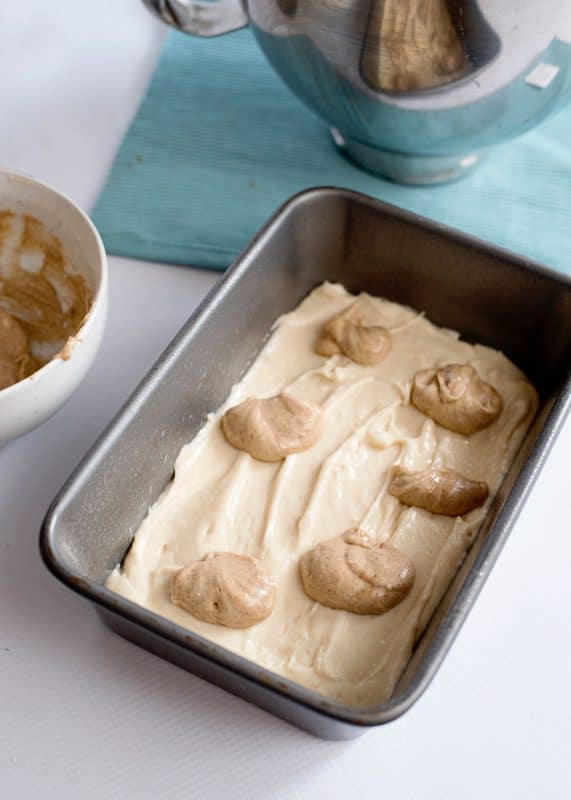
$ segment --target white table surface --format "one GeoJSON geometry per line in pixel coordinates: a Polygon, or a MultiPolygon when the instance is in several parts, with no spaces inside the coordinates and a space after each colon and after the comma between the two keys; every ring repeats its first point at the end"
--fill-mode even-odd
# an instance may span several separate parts
{"type": "MultiPolygon", "coordinates": [[[[516,527],[461,634],[428,692],[406,716],[349,744],[319,741],[124,641],[104,628],[86,602],[58,583],[41,564],[37,544],[39,527],[47,506],[65,478],[214,281],[214,273],[110,257],[111,303],[107,334],[93,370],[65,408],[41,428],[0,451],[0,797],[5,798],[206,798],[341,798],[359,796],[468,800],[472,798],[569,798],[571,794],[571,645],[570,420],[562,433],[516,527]]],[[[117,147],[149,79],[165,32],[135,0],[29,0],[25,3],[3,3],[0,12],[0,163],[50,182],[89,209],[96,198],[117,147]]]]}

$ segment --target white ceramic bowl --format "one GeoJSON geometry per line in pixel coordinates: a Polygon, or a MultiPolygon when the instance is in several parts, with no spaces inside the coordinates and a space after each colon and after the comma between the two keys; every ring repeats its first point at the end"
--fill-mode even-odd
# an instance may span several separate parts
{"type": "Polygon", "coordinates": [[[0,445],[33,429],[54,414],[70,396],[86,375],[100,346],[106,320],[108,300],[108,276],[106,256],[99,234],[87,216],[68,198],[46,185],[25,176],[0,170],[0,209],[29,214],[40,220],[61,242],[66,256],[74,271],[82,275],[93,292],[93,302],[85,320],[71,343],[68,360],[57,356],[29,377],[0,391],[0,445]]]}

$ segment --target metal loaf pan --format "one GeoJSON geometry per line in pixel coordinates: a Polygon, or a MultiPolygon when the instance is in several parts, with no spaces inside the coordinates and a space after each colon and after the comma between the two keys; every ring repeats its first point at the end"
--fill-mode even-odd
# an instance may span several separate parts
{"type": "Polygon", "coordinates": [[[535,264],[407,212],[351,192],[327,188],[307,191],[294,197],[282,207],[215,286],[68,481],[47,514],[41,533],[41,551],[48,568],[63,582],[92,601],[110,627],[133,642],[323,738],[350,738],[372,726],[385,723],[404,713],[428,686],[493,566],[571,404],[571,281],[535,264]],[[108,591],[103,584],[110,571],[121,561],[141,520],[172,476],[173,464],[180,447],[197,433],[207,414],[218,407],[255,357],[278,315],[293,308],[311,289],[325,280],[340,281],[352,292],[363,290],[424,310],[434,323],[461,331],[463,337],[501,349],[524,370],[542,395],[541,410],[496,498],[472,548],[424,634],[389,703],[363,710],[339,704],[262,668],[108,591]]]}

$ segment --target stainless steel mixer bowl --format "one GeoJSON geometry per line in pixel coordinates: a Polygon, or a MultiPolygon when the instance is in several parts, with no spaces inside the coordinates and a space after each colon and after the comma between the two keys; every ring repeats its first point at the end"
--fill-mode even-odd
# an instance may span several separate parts
{"type": "Polygon", "coordinates": [[[335,143],[362,167],[402,183],[437,183],[457,178],[469,171],[491,146],[526,132],[571,99],[571,0],[243,0],[219,0],[207,3],[184,0],[144,0],[145,4],[169,24],[194,35],[215,36],[250,25],[265,56],[292,91],[330,125],[335,143]]]}

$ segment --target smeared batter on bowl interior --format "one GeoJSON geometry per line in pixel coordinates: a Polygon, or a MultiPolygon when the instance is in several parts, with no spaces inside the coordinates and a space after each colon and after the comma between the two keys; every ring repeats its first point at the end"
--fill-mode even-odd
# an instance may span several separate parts
{"type": "Polygon", "coordinates": [[[60,241],[43,223],[31,216],[6,210],[0,212],[0,390],[30,375],[54,357],[69,358],[69,342],[79,329],[91,304],[92,294],[83,277],[73,272],[68,264],[60,241]]]}
{"type": "Polygon", "coordinates": [[[209,417],[201,432],[179,452],[174,478],[141,525],[123,565],[111,574],[106,585],[116,592],[277,673],[351,705],[368,706],[388,699],[422,632],[463,559],[537,408],[537,394],[525,377],[501,352],[460,341],[457,333],[438,328],[415,310],[363,294],[359,297],[360,310],[370,312],[390,332],[391,348],[382,363],[363,366],[339,352],[327,357],[314,350],[324,325],[356,300],[342,286],[325,283],[310,294],[297,309],[278,320],[275,331],[244,378],[233,389],[225,405],[209,417]],[[395,548],[412,561],[416,570],[414,585],[403,601],[384,614],[368,616],[327,607],[311,600],[302,588],[298,561],[311,547],[354,527],[395,548]],[[275,608],[266,619],[247,629],[233,629],[201,621],[169,601],[170,578],[187,564],[219,550],[256,556],[276,583],[275,608]],[[322,429],[318,441],[308,449],[273,463],[260,461],[228,444],[220,422],[224,411],[249,397],[269,397],[286,389],[298,399],[320,408],[322,429]],[[417,371],[453,363],[471,364],[503,396],[502,414],[489,426],[468,436],[445,429],[410,404],[411,386],[417,371]],[[483,505],[460,517],[447,517],[400,503],[389,491],[393,464],[408,470],[450,468],[475,481],[487,481],[491,494],[483,505]]]}

